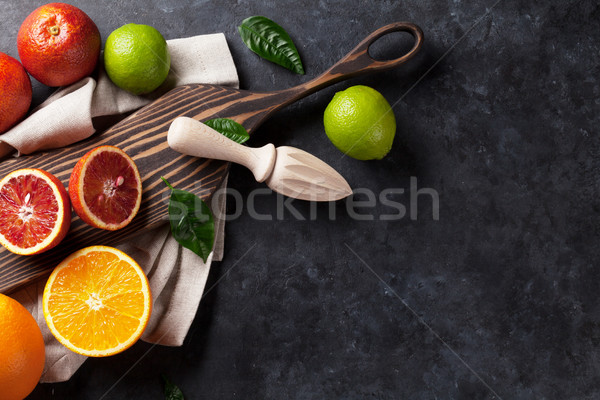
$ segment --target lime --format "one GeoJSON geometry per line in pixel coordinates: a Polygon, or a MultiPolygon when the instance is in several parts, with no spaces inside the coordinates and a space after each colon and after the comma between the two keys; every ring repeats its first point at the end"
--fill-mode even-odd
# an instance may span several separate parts
{"type": "Polygon", "coordinates": [[[170,67],[170,58],[166,41],[159,31],[151,26],[129,23],[113,31],[107,38],[104,51],[104,61],[107,74],[115,85],[136,95],[149,93],[159,87],[167,77],[170,67]]]}
{"type": "Polygon", "coordinates": [[[381,93],[370,87],[361,85],[357,85],[336,93],[324,112],[324,125],[327,136],[338,149],[351,157],[361,160],[382,159],[391,149],[396,130],[395,116],[390,105],[381,93]]]}

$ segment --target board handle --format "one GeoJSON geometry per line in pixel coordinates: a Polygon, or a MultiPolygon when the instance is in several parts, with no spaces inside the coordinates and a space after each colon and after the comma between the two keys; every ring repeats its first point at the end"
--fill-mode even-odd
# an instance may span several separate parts
{"type": "Polygon", "coordinates": [[[424,35],[421,29],[417,25],[407,22],[397,22],[382,27],[369,35],[344,57],[321,75],[303,85],[307,89],[319,90],[323,87],[345,79],[372,72],[394,68],[404,63],[413,57],[421,49],[424,39],[424,35]],[[369,53],[370,46],[376,41],[382,37],[393,32],[408,32],[413,36],[414,40],[412,48],[405,54],[395,59],[382,61],[374,59],[369,53]]]}
{"type": "Polygon", "coordinates": [[[345,56],[326,71],[317,77],[305,83],[279,92],[281,94],[289,91],[290,96],[289,100],[285,102],[285,106],[301,98],[337,82],[357,76],[373,72],[385,70],[397,67],[411,59],[421,49],[424,39],[424,35],[420,27],[410,22],[397,22],[382,27],[370,34],[345,56]],[[407,32],[413,35],[414,41],[412,48],[405,54],[395,59],[382,61],[374,59],[369,53],[370,46],[376,41],[382,37],[393,32],[407,32]]]}
{"type": "Polygon", "coordinates": [[[286,89],[263,94],[270,99],[266,102],[272,104],[253,127],[258,126],[272,114],[286,106],[323,88],[346,79],[373,72],[385,70],[397,67],[411,59],[421,49],[424,39],[424,35],[420,27],[410,22],[397,22],[382,27],[370,34],[345,56],[322,74],[308,82],[286,89]],[[412,48],[405,54],[395,59],[382,61],[374,59],[369,53],[370,46],[380,38],[394,32],[408,32],[413,36],[414,42],[412,48]]]}

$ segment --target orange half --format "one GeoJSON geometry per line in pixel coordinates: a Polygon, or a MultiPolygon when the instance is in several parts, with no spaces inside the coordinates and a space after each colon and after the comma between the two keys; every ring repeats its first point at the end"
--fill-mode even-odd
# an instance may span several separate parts
{"type": "Polygon", "coordinates": [[[57,340],[72,351],[87,356],[100,357],[113,355],[123,351],[135,343],[144,331],[151,313],[152,303],[148,281],[142,269],[133,259],[120,250],[106,246],[90,246],[77,251],[69,256],[57,266],[48,279],[43,296],[43,311],[48,327],[57,340]]]}

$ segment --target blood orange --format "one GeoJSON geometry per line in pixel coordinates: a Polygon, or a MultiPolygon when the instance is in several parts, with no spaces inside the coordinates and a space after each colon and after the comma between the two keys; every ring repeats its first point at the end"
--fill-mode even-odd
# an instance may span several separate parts
{"type": "Polygon", "coordinates": [[[21,64],[14,58],[0,52],[0,133],[7,131],[27,113],[32,99],[32,87],[29,77],[21,64]]]}
{"type": "Polygon", "coordinates": [[[81,158],[74,167],[69,183],[69,194],[74,210],[84,222],[95,227],[108,230],[116,230],[124,227],[131,222],[137,213],[141,204],[142,186],[140,175],[134,161],[122,150],[116,147],[106,145],[92,149],[81,158]]]}
{"type": "Polygon", "coordinates": [[[71,219],[71,212],[68,195],[62,183],[53,175],[46,171],[39,169],[20,169],[10,173],[0,180],[0,243],[11,252],[23,255],[37,254],[50,249],[58,244],[65,236],[69,230],[71,219]]]}
{"type": "Polygon", "coordinates": [[[98,61],[101,48],[101,38],[98,28],[88,15],[78,8],[68,4],[60,3],[51,3],[42,6],[33,11],[23,22],[18,32],[17,41],[19,56],[26,70],[35,78],[42,83],[49,86],[62,86],[71,84],[92,73],[98,61]]]}

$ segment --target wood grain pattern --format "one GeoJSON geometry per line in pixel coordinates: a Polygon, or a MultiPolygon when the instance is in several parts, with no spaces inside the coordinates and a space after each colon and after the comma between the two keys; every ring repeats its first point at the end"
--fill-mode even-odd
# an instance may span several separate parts
{"type": "Polygon", "coordinates": [[[260,93],[213,85],[188,85],[176,88],[147,106],[139,110],[111,128],[84,141],[61,149],[5,160],[0,163],[0,177],[18,168],[42,168],[54,174],[67,186],[71,171],[77,161],[89,150],[99,145],[108,144],[120,147],[133,158],[142,176],[143,186],[142,202],[139,213],[128,226],[118,231],[110,232],[90,227],[74,216],[70,230],[65,240],[54,249],[36,256],[19,256],[0,248],[0,293],[8,293],[26,283],[49,274],[50,270],[71,252],[86,246],[95,244],[114,245],[142,232],[167,222],[168,190],[160,178],[164,175],[174,187],[190,191],[205,199],[211,196],[227,174],[228,164],[224,162],[181,155],[169,148],[166,138],[170,124],[177,116],[186,116],[201,121],[213,118],[231,118],[243,125],[251,134],[273,113],[295,101],[336,82],[359,75],[399,66],[415,55],[422,46],[423,34],[420,28],[410,23],[400,22],[385,26],[374,32],[365,39],[340,61],[318,77],[299,86],[279,91],[260,93]],[[416,41],[410,51],[398,59],[387,61],[373,60],[368,53],[369,46],[381,36],[394,31],[405,31],[411,33],[416,41]]]}

